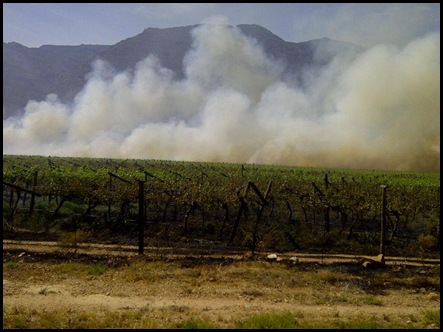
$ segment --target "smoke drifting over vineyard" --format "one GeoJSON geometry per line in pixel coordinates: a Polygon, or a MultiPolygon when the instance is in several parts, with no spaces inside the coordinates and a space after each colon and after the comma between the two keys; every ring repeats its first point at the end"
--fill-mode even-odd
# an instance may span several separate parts
{"type": "Polygon", "coordinates": [[[29,101],[22,119],[7,119],[3,124],[3,153],[73,156],[235,162],[329,167],[364,168],[403,170],[440,170],[440,33],[434,33],[413,41],[401,49],[386,45],[375,46],[354,57],[338,57],[321,72],[305,73],[305,83],[303,87],[284,77],[282,67],[267,58],[261,48],[236,30],[217,25],[209,26],[203,25],[193,31],[194,43],[185,60],[186,79],[175,80],[171,71],[162,67],[153,55],[138,64],[133,72],[116,72],[105,62],[97,61],[86,85],[71,104],[62,104],[55,95],[49,95],[44,102],[29,101]]]}

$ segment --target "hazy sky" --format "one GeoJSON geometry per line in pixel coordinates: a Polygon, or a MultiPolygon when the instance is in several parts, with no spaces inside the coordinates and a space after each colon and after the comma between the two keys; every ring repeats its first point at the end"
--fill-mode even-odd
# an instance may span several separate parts
{"type": "Polygon", "coordinates": [[[44,44],[61,45],[102,44],[111,45],[140,33],[148,27],[165,28],[192,25],[214,20],[225,22],[232,25],[243,24],[259,24],[287,41],[298,42],[325,37],[349,42],[368,47],[378,44],[394,44],[400,48],[412,40],[422,36],[431,31],[440,31],[440,3],[395,3],[391,4],[379,3],[360,4],[344,3],[225,3],[111,3],[105,4],[91,3],[3,3],[3,42],[15,41],[28,47],[39,47],[44,44]]]}

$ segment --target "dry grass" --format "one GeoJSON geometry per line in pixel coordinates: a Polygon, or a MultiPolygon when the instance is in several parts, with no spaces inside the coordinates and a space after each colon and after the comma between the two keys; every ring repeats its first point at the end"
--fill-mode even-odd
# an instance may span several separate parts
{"type": "Polygon", "coordinates": [[[4,254],[3,273],[3,328],[440,328],[440,266],[411,267],[393,266],[378,270],[367,270],[355,263],[337,264],[302,263],[292,266],[287,263],[258,260],[236,261],[225,259],[152,259],[140,257],[100,260],[73,259],[69,261],[47,257],[43,259],[28,255],[4,254]]]}

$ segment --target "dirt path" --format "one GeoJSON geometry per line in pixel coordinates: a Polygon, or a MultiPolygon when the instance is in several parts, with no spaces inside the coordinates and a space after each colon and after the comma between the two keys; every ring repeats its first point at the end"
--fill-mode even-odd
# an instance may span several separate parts
{"type": "MultiPolygon", "coordinates": [[[[248,295],[244,288],[239,288],[237,292],[232,292],[231,297],[224,294],[185,294],[166,284],[158,285],[156,295],[150,295],[145,291],[139,291],[140,295],[134,295],[138,285],[132,285],[136,289],[130,290],[125,287],[126,296],[111,295],[115,291],[98,281],[90,284],[79,281],[66,279],[61,283],[42,283],[29,280],[24,283],[3,279],[3,303],[4,307],[22,306],[40,311],[60,310],[62,308],[89,311],[135,310],[139,309],[185,311],[191,308],[195,311],[202,312],[211,317],[223,316],[232,317],[255,313],[290,310],[304,316],[321,315],[336,315],[342,317],[346,317],[359,315],[370,316],[392,315],[405,317],[412,316],[421,311],[440,309],[439,294],[432,292],[409,293],[394,291],[387,292],[383,297],[383,306],[365,305],[358,305],[342,303],[306,304],[285,298],[276,290],[276,294],[264,296],[258,295],[248,295]]],[[[338,293],[344,290],[333,290],[338,293]]],[[[356,296],[350,292],[348,296],[356,296]]]]}
{"type": "MultiPolygon", "coordinates": [[[[410,315],[416,313],[418,308],[416,304],[417,294],[402,294],[401,298],[394,294],[384,296],[384,304],[382,310],[377,306],[365,305],[357,307],[343,304],[325,305],[311,305],[296,303],[289,303],[285,300],[277,299],[273,300],[269,299],[265,300],[248,296],[233,298],[215,297],[209,298],[185,296],[181,294],[174,294],[159,296],[113,296],[105,294],[93,294],[77,295],[72,289],[76,285],[71,285],[67,282],[62,284],[33,284],[23,287],[10,280],[3,280],[3,306],[10,306],[20,305],[39,310],[53,310],[63,308],[81,308],[87,310],[119,310],[140,309],[146,307],[157,308],[188,307],[207,312],[223,312],[231,314],[238,311],[243,312],[279,311],[283,310],[298,311],[309,314],[315,313],[324,310],[335,311],[345,315],[352,313],[378,314],[382,312],[386,314],[394,314],[410,315]]],[[[428,295],[430,301],[423,303],[420,308],[424,310],[437,308],[437,301],[431,299],[432,295],[428,295]]]]}
{"type": "MultiPolygon", "coordinates": [[[[121,257],[134,257],[138,256],[138,247],[133,245],[128,245],[79,243],[74,246],[65,245],[52,241],[31,241],[3,240],[3,250],[21,250],[37,253],[54,253],[78,255],[101,255],[121,257]]],[[[224,247],[218,248],[194,245],[195,246],[145,246],[143,255],[163,259],[167,258],[171,259],[183,257],[212,258],[229,258],[235,260],[243,260],[245,252],[238,250],[234,250],[224,247]]],[[[353,262],[357,261],[363,257],[369,257],[371,256],[344,254],[314,254],[295,252],[292,253],[288,252],[283,254],[278,254],[279,259],[286,260],[294,256],[300,258],[303,262],[316,263],[336,263],[353,262]]],[[[440,258],[424,258],[391,256],[386,258],[386,265],[432,266],[440,264],[440,258]]],[[[272,252],[261,252],[257,254],[263,259],[272,252]]]]}
{"type": "Polygon", "coordinates": [[[358,316],[385,319],[397,319],[406,321],[427,310],[440,310],[440,291],[425,286],[413,289],[401,286],[403,278],[423,277],[424,281],[439,274],[439,259],[425,259],[397,257],[388,257],[386,261],[387,270],[378,273],[386,275],[386,280],[381,282],[376,273],[362,272],[355,262],[363,256],[353,255],[322,255],[294,253],[279,254],[280,262],[266,260],[267,253],[261,253],[257,261],[248,260],[241,252],[209,252],[199,248],[155,247],[146,247],[144,256],[138,257],[136,246],[81,244],[74,249],[50,242],[3,240],[3,262],[13,262],[13,267],[3,272],[3,310],[20,307],[45,312],[64,309],[70,312],[86,311],[107,312],[143,311],[147,310],[161,318],[165,313],[198,317],[203,316],[214,321],[231,321],[257,313],[288,310],[302,317],[312,317],[313,321],[326,317],[348,319],[358,316]],[[91,254],[88,259],[93,262],[103,255],[132,260],[137,267],[137,260],[144,259],[150,262],[163,261],[159,268],[139,273],[135,267],[129,276],[124,265],[115,267],[102,275],[79,276],[55,272],[58,263],[70,260],[65,257],[81,257],[87,253],[91,254]],[[298,257],[301,268],[293,272],[284,265],[294,255],[298,257]],[[349,281],[343,279],[346,271],[353,279],[349,281]],[[312,267],[318,267],[320,278],[312,267]],[[308,272],[317,280],[310,281],[308,272]],[[378,302],[371,303],[374,297],[378,302]],[[374,281],[381,284],[373,286],[374,281]]]}

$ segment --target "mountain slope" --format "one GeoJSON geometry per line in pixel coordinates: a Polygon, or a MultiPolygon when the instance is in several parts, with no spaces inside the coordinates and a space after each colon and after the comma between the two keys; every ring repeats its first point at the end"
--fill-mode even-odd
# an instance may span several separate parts
{"type": "Polygon", "coordinates": [[[71,77],[73,73],[77,72],[80,67],[89,62],[99,53],[110,46],[100,45],[60,46],[45,45],[37,48],[28,48],[17,43],[3,43],[3,100],[4,112],[3,116],[16,114],[21,112],[28,100],[44,100],[47,94],[51,93],[55,93],[63,95],[63,91],[69,91],[79,89],[85,83],[81,79],[81,85],[74,85],[75,81],[70,79],[66,81],[66,77],[71,77]],[[69,81],[68,87],[62,83],[69,81]]]}
{"type": "MultiPolygon", "coordinates": [[[[69,102],[81,89],[86,81],[86,76],[91,70],[91,64],[95,58],[100,58],[110,63],[117,71],[130,70],[140,61],[152,53],[158,57],[162,66],[173,71],[177,80],[185,77],[183,65],[183,59],[192,46],[192,39],[191,30],[199,25],[168,28],[163,29],[153,28],[148,28],[138,35],[121,41],[113,45],[93,45],[63,46],[45,45],[38,48],[28,48],[17,43],[3,43],[3,119],[15,115],[21,115],[25,106],[29,100],[43,101],[48,94],[56,93],[63,102],[69,102]]],[[[298,43],[287,42],[261,26],[252,24],[243,24],[236,27],[246,36],[262,46],[268,57],[281,63],[285,66],[285,72],[287,76],[295,77],[303,85],[302,71],[309,67],[313,68],[327,64],[335,55],[344,50],[357,53],[363,49],[357,46],[328,39],[322,39],[298,43]],[[320,48],[327,50],[320,59],[317,55],[320,48]]]]}

